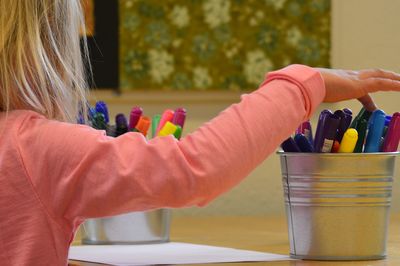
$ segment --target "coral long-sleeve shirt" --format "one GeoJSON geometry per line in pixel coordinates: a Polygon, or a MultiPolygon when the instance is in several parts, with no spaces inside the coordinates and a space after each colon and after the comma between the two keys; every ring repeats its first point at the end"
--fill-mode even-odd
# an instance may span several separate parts
{"type": "Polygon", "coordinates": [[[50,120],[32,111],[18,110],[0,114],[0,261],[2,265],[66,265],[69,247],[77,228],[85,219],[166,207],[202,206],[239,183],[244,178],[288,137],[300,123],[309,117],[324,98],[325,90],[323,80],[318,72],[306,66],[292,65],[282,70],[270,73],[259,89],[252,93],[242,96],[240,103],[234,104],[197,130],[179,141],[170,136],[147,140],[139,133],[127,133],[116,138],[105,136],[104,132],[84,126],[50,120]]]}

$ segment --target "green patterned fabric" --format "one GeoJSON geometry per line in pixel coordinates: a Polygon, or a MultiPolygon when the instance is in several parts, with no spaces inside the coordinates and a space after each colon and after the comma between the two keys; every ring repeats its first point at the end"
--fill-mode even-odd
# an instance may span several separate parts
{"type": "Polygon", "coordinates": [[[147,89],[208,90],[253,90],[262,82],[266,72],[294,63],[298,63],[316,66],[329,67],[330,49],[330,0],[119,0],[120,16],[120,82],[122,90],[147,89]]]}

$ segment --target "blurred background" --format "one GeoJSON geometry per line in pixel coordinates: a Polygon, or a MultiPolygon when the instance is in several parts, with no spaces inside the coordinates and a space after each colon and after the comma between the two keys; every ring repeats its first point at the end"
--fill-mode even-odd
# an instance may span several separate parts
{"type": "MultiPolygon", "coordinates": [[[[400,19],[397,13],[400,8],[400,0],[345,0],[162,0],[83,0],[86,9],[87,31],[93,74],[91,104],[100,99],[108,103],[112,117],[119,113],[128,114],[132,106],[142,106],[146,115],[152,116],[168,108],[185,107],[189,112],[183,135],[190,133],[233,103],[238,102],[241,94],[255,90],[262,81],[266,72],[294,63],[306,64],[312,66],[350,69],[379,68],[400,72],[400,19]]],[[[283,215],[284,207],[279,158],[273,153],[238,186],[205,207],[174,210],[174,215],[283,215]]],[[[390,92],[373,94],[379,107],[389,114],[400,111],[400,94],[390,92]]],[[[347,107],[357,113],[362,106],[356,101],[347,101],[337,104],[322,104],[312,118],[312,124],[316,126],[316,120],[321,110],[327,108],[334,110],[347,107]]],[[[400,212],[400,170],[396,169],[393,202],[393,211],[400,212]]]]}

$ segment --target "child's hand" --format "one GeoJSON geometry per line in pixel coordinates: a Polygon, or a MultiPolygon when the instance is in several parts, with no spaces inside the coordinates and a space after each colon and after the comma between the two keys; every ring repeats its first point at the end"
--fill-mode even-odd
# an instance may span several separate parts
{"type": "Polygon", "coordinates": [[[400,91],[400,74],[388,71],[377,69],[354,71],[318,68],[317,69],[321,74],[324,80],[326,89],[326,94],[324,102],[336,102],[356,98],[364,105],[367,110],[372,111],[378,108],[377,107],[370,96],[369,93],[380,91],[400,91]]]}

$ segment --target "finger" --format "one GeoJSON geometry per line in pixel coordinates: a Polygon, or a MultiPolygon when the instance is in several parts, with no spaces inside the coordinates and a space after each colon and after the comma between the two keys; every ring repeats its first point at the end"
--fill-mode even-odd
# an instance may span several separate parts
{"type": "Polygon", "coordinates": [[[387,79],[396,80],[400,81],[400,74],[390,71],[379,69],[370,69],[366,70],[361,70],[359,73],[359,77],[360,79],[379,78],[387,79]]]}
{"type": "Polygon", "coordinates": [[[391,79],[381,78],[368,78],[370,79],[363,80],[361,85],[363,89],[364,90],[368,93],[380,91],[400,91],[400,81],[391,79]]]}
{"type": "Polygon", "coordinates": [[[374,102],[372,98],[369,94],[368,94],[364,96],[357,99],[363,104],[363,105],[367,111],[373,112],[374,110],[378,109],[377,105],[374,102]]]}

